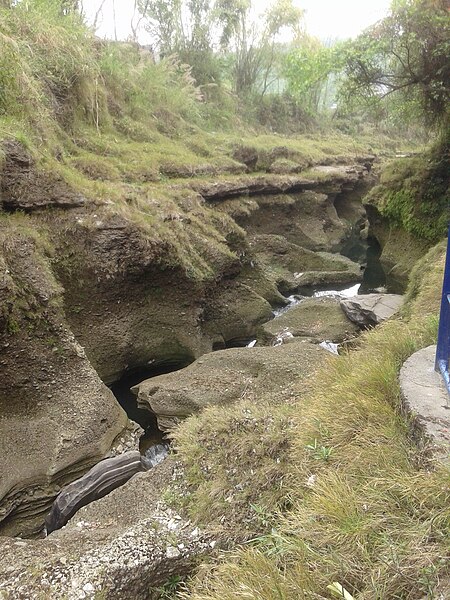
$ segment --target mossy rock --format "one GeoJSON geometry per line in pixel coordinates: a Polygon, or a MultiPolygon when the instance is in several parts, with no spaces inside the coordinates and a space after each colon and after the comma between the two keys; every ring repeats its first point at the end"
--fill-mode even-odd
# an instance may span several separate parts
{"type": "Polygon", "coordinates": [[[280,174],[287,174],[300,173],[305,167],[305,165],[301,165],[294,161],[286,158],[276,158],[267,170],[271,173],[280,174]]]}
{"type": "Polygon", "coordinates": [[[343,256],[324,252],[313,252],[286,240],[283,236],[273,235],[259,235],[250,237],[249,248],[264,272],[266,278],[273,281],[282,293],[287,293],[297,290],[301,287],[317,286],[331,284],[353,283],[361,280],[362,276],[360,265],[343,256]]]}
{"type": "Polygon", "coordinates": [[[264,324],[262,328],[261,339],[266,343],[271,343],[282,333],[289,333],[294,337],[309,338],[315,342],[328,341],[340,343],[359,334],[359,328],[346,317],[337,300],[326,298],[311,298],[303,301],[299,304],[268,323],[264,324]]]}

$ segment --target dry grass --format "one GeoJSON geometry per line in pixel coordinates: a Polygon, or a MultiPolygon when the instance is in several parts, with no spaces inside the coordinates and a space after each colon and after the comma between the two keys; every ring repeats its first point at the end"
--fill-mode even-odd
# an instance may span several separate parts
{"type": "MultiPolygon", "coordinates": [[[[306,598],[331,598],[330,585],[337,581],[357,600],[382,600],[435,598],[433,591],[448,574],[450,527],[450,480],[448,468],[440,467],[431,471],[410,439],[408,427],[399,410],[398,372],[403,361],[417,349],[434,342],[436,331],[436,308],[442,270],[442,251],[441,247],[431,251],[417,268],[409,293],[411,319],[392,321],[364,335],[358,349],[329,363],[306,400],[289,409],[289,426],[281,433],[288,444],[282,471],[286,486],[281,497],[278,489],[273,491],[274,514],[267,508],[260,523],[260,533],[252,543],[201,570],[182,597],[196,600],[251,599],[272,600],[306,598]]],[[[205,524],[211,519],[209,490],[213,488],[218,497],[223,490],[223,479],[215,476],[226,463],[227,451],[234,447],[241,414],[237,410],[234,431],[228,440],[223,430],[220,439],[220,450],[213,445],[202,453],[202,469],[210,473],[208,488],[198,487],[194,494],[197,515],[205,524]]],[[[198,450],[193,436],[186,443],[186,424],[180,450],[181,457],[190,465],[198,450]]],[[[264,462],[256,462],[255,486],[261,485],[264,462]]],[[[239,454],[244,457],[247,435],[256,443],[243,426],[239,454]]],[[[286,407],[271,406],[271,418],[276,422],[286,407]]],[[[270,449],[273,432],[268,429],[263,436],[265,449],[270,449]]],[[[216,408],[214,422],[232,418],[216,408]]],[[[203,431],[203,416],[198,416],[193,434],[203,431]]],[[[235,506],[223,504],[222,515],[226,519],[235,506]]],[[[208,437],[214,439],[215,429],[209,414],[208,437]]],[[[279,446],[281,431],[272,441],[279,446]]],[[[270,499],[265,495],[265,506],[270,507],[270,499]]]]}

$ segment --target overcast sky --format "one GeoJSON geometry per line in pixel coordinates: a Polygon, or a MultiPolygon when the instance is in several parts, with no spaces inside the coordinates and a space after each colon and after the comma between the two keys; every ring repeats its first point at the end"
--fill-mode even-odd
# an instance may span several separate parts
{"type": "MultiPolygon", "coordinates": [[[[387,12],[391,0],[293,0],[296,5],[304,10],[307,32],[324,40],[338,38],[343,39],[356,36],[364,29],[384,16],[387,12]]],[[[113,14],[115,6],[117,35],[118,39],[126,39],[130,33],[130,24],[133,14],[134,0],[105,0],[97,31],[99,36],[114,38],[114,21],[113,14]]],[[[91,23],[102,0],[83,0],[84,10],[91,23]]],[[[258,8],[259,13],[263,13],[269,4],[270,0],[260,0],[254,3],[258,8]]],[[[152,43],[143,31],[139,40],[143,43],[152,43]]]]}

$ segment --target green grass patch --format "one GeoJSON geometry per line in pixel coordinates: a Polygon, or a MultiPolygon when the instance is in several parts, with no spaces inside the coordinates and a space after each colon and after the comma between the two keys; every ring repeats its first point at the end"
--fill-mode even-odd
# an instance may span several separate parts
{"type": "MultiPolygon", "coordinates": [[[[276,486],[265,486],[264,461],[257,459],[251,467],[255,473],[251,498],[262,498],[256,503],[260,534],[232,555],[224,555],[218,564],[204,566],[192,581],[184,597],[196,600],[212,600],[257,598],[263,600],[333,597],[330,587],[337,583],[356,599],[382,600],[432,598],[439,582],[447,576],[450,532],[450,475],[447,468],[438,467],[431,470],[420,451],[411,442],[408,425],[400,410],[398,375],[401,365],[415,351],[434,342],[437,328],[436,309],[439,302],[443,247],[431,251],[416,268],[408,294],[409,305],[403,318],[391,321],[362,336],[358,349],[331,361],[317,376],[311,393],[291,407],[275,405],[263,408],[276,424],[283,414],[290,414],[284,431],[270,427],[248,431],[241,413],[243,406],[217,408],[186,423],[175,434],[181,459],[188,465],[198,465],[197,480],[191,478],[191,496],[187,508],[205,525],[217,518],[213,511],[222,511],[222,519],[235,527],[236,502],[215,504],[229,488],[222,471],[232,466],[246,478],[247,462],[239,463],[256,445],[255,434],[263,439],[262,448],[279,447],[282,437],[286,446],[279,475],[284,483],[282,491],[276,486]],[[210,441],[218,434],[220,442],[203,448],[203,430],[210,441]],[[225,435],[227,421],[235,423],[230,436],[225,435]]],[[[255,404],[251,410],[256,414],[263,409],[255,404]]]]}

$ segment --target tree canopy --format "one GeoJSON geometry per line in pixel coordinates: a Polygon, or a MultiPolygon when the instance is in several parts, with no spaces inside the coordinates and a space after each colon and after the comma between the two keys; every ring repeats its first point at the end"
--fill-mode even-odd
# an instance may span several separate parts
{"type": "Polygon", "coordinates": [[[367,30],[352,43],[347,45],[343,57],[343,83],[341,89],[341,99],[348,102],[362,99],[377,102],[393,94],[400,96],[406,113],[411,117],[423,116],[428,123],[439,123],[447,116],[450,97],[450,25],[448,0],[394,0],[388,16],[367,30]]]}

